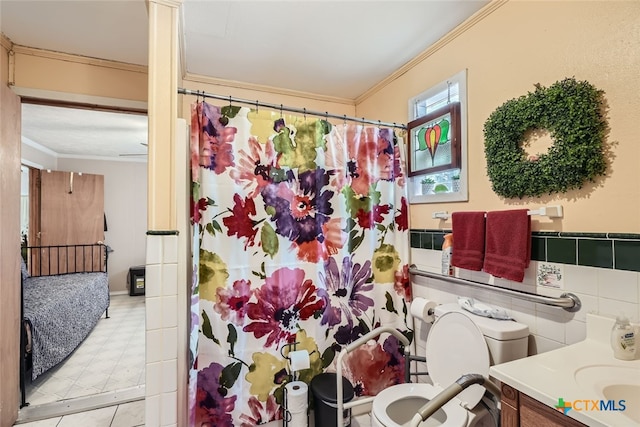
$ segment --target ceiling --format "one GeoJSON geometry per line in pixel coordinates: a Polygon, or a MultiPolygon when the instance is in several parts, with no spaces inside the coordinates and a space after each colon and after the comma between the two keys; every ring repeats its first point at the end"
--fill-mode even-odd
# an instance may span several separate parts
{"type": "MultiPolygon", "coordinates": [[[[348,99],[354,99],[394,72],[487,4],[490,0],[363,0],[341,1],[333,0],[261,1],[183,0],[181,26],[186,73],[348,99]]],[[[59,1],[0,0],[0,29],[13,42],[19,45],[142,65],[147,65],[147,12],[145,0],[59,1]]],[[[113,115],[96,112],[89,118],[88,112],[52,111],[49,119],[45,118],[46,108],[38,106],[39,121],[24,121],[23,130],[29,139],[60,154],[87,154],[112,156],[141,150],[139,123],[122,116],[113,133],[123,146],[95,129],[112,127],[113,115]],[[58,120],[66,122],[66,126],[49,126],[58,120]],[[73,122],[77,113],[86,121],[73,122]],[[131,136],[124,128],[131,122],[131,136]]]]}

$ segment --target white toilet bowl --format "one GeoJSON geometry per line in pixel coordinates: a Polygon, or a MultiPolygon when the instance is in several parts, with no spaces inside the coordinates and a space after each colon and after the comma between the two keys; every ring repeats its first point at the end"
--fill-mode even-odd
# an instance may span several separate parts
{"type": "MultiPolygon", "coordinates": [[[[371,422],[373,427],[393,427],[410,425],[411,420],[421,407],[465,374],[480,374],[488,378],[489,374],[490,358],[488,344],[483,333],[469,314],[460,312],[456,306],[439,310],[441,313],[429,331],[426,346],[426,356],[428,372],[433,384],[413,383],[396,385],[383,390],[374,398],[371,413],[371,422]]],[[[484,394],[485,388],[475,383],[461,392],[419,426],[465,427],[474,425],[488,413],[482,406],[478,405],[484,394]]],[[[513,340],[521,340],[528,335],[528,328],[524,325],[509,321],[482,318],[482,326],[486,333],[487,328],[500,330],[496,337],[510,336],[501,346],[513,345],[513,340]],[[492,322],[506,322],[493,326],[485,324],[488,320],[492,322]]]]}
{"type": "MultiPolygon", "coordinates": [[[[371,418],[372,426],[377,427],[400,426],[409,425],[413,416],[431,399],[437,395],[441,390],[430,384],[421,383],[411,384],[402,384],[388,388],[379,393],[374,400],[372,407],[372,414],[371,418]]],[[[419,425],[420,427],[435,426],[455,427],[466,426],[469,418],[468,411],[463,408],[458,400],[454,399],[446,404],[427,420],[419,425]]]]}

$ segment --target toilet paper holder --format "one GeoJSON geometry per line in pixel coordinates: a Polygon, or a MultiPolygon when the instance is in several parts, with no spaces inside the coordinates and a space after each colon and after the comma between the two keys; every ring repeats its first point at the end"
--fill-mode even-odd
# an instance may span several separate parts
{"type": "Polygon", "coordinates": [[[280,353],[283,358],[289,360],[291,359],[289,357],[284,355],[283,350],[287,347],[293,347],[293,349],[288,350],[291,351],[296,351],[296,345],[300,343],[296,341],[296,342],[289,343],[285,343],[280,349],[280,353]]]}
{"type": "MultiPolygon", "coordinates": [[[[292,378],[293,382],[297,380],[297,373],[296,375],[297,370],[292,367],[293,360],[289,356],[284,354],[284,349],[289,347],[289,352],[286,354],[291,354],[291,352],[295,352],[297,344],[300,344],[300,342],[293,342],[291,343],[287,343],[283,345],[280,349],[280,353],[283,358],[287,360],[292,378]]],[[[316,352],[314,349],[308,356],[316,352]]],[[[309,363],[307,359],[307,364],[309,363]]]]}

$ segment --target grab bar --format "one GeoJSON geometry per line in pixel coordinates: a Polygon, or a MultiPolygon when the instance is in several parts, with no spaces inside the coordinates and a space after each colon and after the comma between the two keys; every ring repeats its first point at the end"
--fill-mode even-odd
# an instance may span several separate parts
{"type": "Polygon", "coordinates": [[[479,374],[466,374],[461,377],[455,382],[442,391],[420,408],[411,421],[410,427],[418,427],[422,422],[426,420],[448,402],[461,392],[470,386],[475,384],[479,384],[483,386],[500,401],[501,392],[500,388],[489,379],[479,374]]]}
{"type": "Polygon", "coordinates": [[[345,403],[343,401],[342,363],[344,356],[367,342],[383,333],[388,333],[396,337],[403,345],[405,349],[405,357],[410,353],[408,347],[410,344],[409,339],[397,330],[391,327],[378,327],[353,342],[342,349],[339,354],[336,361],[336,404],[337,426],[343,426],[343,413],[345,408],[348,409],[352,407],[368,403],[373,401],[373,396],[345,403]]]}
{"type": "Polygon", "coordinates": [[[441,280],[452,283],[480,288],[501,294],[525,300],[531,302],[544,304],[546,305],[560,307],[570,312],[577,312],[581,307],[581,301],[575,294],[569,293],[564,293],[559,297],[552,297],[508,289],[460,278],[438,274],[418,269],[413,263],[409,269],[409,273],[415,275],[441,280]]]}

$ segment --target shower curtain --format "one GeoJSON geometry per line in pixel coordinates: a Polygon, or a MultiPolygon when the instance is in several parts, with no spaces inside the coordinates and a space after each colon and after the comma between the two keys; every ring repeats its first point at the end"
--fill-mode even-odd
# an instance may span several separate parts
{"type": "MultiPolygon", "coordinates": [[[[221,108],[200,101],[192,105],[190,150],[192,181],[191,217],[193,226],[193,280],[191,304],[190,369],[190,413],[192,426],[253,426],[282,418],[284,385],[295,379],[309,383],[316,374],[335,370],[335,358],[343,347],[379,326],[392,326],[413,340],[413,324],[407,308],[412,297],[408,269],[408,212],[404,167],[400,157],[402,140],[390,129],[351,123],[330,124],[327,120],[291,116],[276,112],[229,106],[221,108]],[[311,368],[292,373],[285,356],[294,349],[309,351],[311,368]]],[[[385,334],[350,353],[344,360],[344,375],[352,382],[357,396],[372,395],[403,380],[404,362],[397,338],[385,334]]]]}

